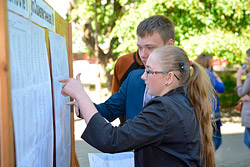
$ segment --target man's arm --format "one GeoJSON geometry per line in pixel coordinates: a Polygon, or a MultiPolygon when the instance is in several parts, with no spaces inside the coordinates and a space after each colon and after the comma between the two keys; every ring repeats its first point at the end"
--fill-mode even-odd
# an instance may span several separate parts
{"type": "Polygon", "coordinates": [[[111,122],[112,121],[119,117],[121,115],[126,113],[126,107],[127,93],[127,89],[130,76],[122,83],[120,90],[112,95],[108,100],[103,103],[99,104],[95,104],[95,106],[100,114],[109,121],[111,122]]]}
{"type": "MultiPolygon", "coordinates": [[[[119,91],[109,97],[110,98],[103,103],[99,104],[97,104],[93,103],[96,108],[100,114],[110,122],[111,122],[117,118],[121,115],[126,113],[126,105],[127,87],[127,82],[125,79],[124,83],[119,91]]],[[[76,101],[72,101],[74,102],[70,102],[70,104],[75,106],[75,110],[77,110],[76,114],[78,113],[77,117],[84,119],[84,118],[81,114],[78,102],[76,101]]]]}

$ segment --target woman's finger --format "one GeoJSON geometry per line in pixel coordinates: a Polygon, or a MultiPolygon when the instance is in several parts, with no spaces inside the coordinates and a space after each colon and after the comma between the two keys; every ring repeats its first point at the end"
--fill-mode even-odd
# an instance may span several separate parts
{"type": "Polygon", "coordinates": [[[75,105],[75,112],[78,117],[81,117],[79,111],[78,105],[75,105]]]}
{"type": "Polygon", "coordinates": [[[64,96],[68,96],[62,89],[61,94],[64,96]]]}
{"type": "Polygon", "coordinates": [[[78,117],[79,117],[79,110],[78,103],[75,101],[70,101],[72,102],[67,102],[66,105],[74,105],[75,109],[75,112],[78,117]]]}
{"type": "Polygon", "coordinates": [[[67,102],[66,105],[75,105],[77,103],[74,101],[70,101],[72,102],[67,102]]]}
{"type": "Polygon", "coordinates": [[[69,78],[66,79],[60,80],[58,81],[64,83],[70,80],[69,79],[69,78]]]}
{"type": "Polygon", "coordinates": [[[76,77],[76,80],[80,80],[80,77],[81,73],[78,73],[76,77]]]}

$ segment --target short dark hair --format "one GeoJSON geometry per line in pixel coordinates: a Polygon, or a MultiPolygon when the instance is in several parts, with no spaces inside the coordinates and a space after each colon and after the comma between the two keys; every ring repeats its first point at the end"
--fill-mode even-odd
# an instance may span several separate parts
{"type": "Polygon", "coordinates": [[[250,55],[250,50],[249,48],[246,52],[247,55],[250,55]]]}
{"type": "Polygon", "coordinates": [[[137,35],[142,38],[146,36],[147,35],[152,35],[155,31],[159,32],[159,33],[162,38],[164,43],[166,43],[171,39],[175,40],[175,31],[173,22],[168,18],[166,16],[160,15],[154,15],[144,20],[138,25],[137,30],[137,35]]]}

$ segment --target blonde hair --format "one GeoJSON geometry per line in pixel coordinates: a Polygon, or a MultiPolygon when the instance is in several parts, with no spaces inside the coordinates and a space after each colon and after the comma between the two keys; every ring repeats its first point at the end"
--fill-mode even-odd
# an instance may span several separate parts
{"type": "Polygon", "coordinates": [[[209,69],[212,65],[212,56],[204,53],[201,54],[197,57],[196,62],[203,66],[205,68],[209,69]]]}
{"type": "Polygon", "coordinates": [[[212,132],[212,128],[210,120],[210,116],[212,111],[212,100],[216,99],[215,96],[215,91],[210,81],[209,77],[203,67],[202,67],[197,63],[193,62],[192,64],[193,70],[190,69],[190,62],[184,50],[178,47],[174,46],[165,46],[154,50],[153,53],[159,56],[159,64],[163,71],[183,71],[178,74],[179,80],[179,86],[184,86],[188,84],[187,91],[187,95],[194,108],[194,110],[200,126],[201,142],[202,149],[205,160],[205,167],[215,167],[214,151],[214,147],[212,137],[213,133],[212,132]]]}

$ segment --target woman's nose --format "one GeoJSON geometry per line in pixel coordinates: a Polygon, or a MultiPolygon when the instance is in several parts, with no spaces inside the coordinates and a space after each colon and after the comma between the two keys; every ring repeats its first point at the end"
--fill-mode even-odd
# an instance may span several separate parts
{"type": "Polygon", "coordinates": [[[144,72],[141,77],[142,80],[146,80],[147,79],[146,75],[147,75],[145,71],[144,72]]]}

